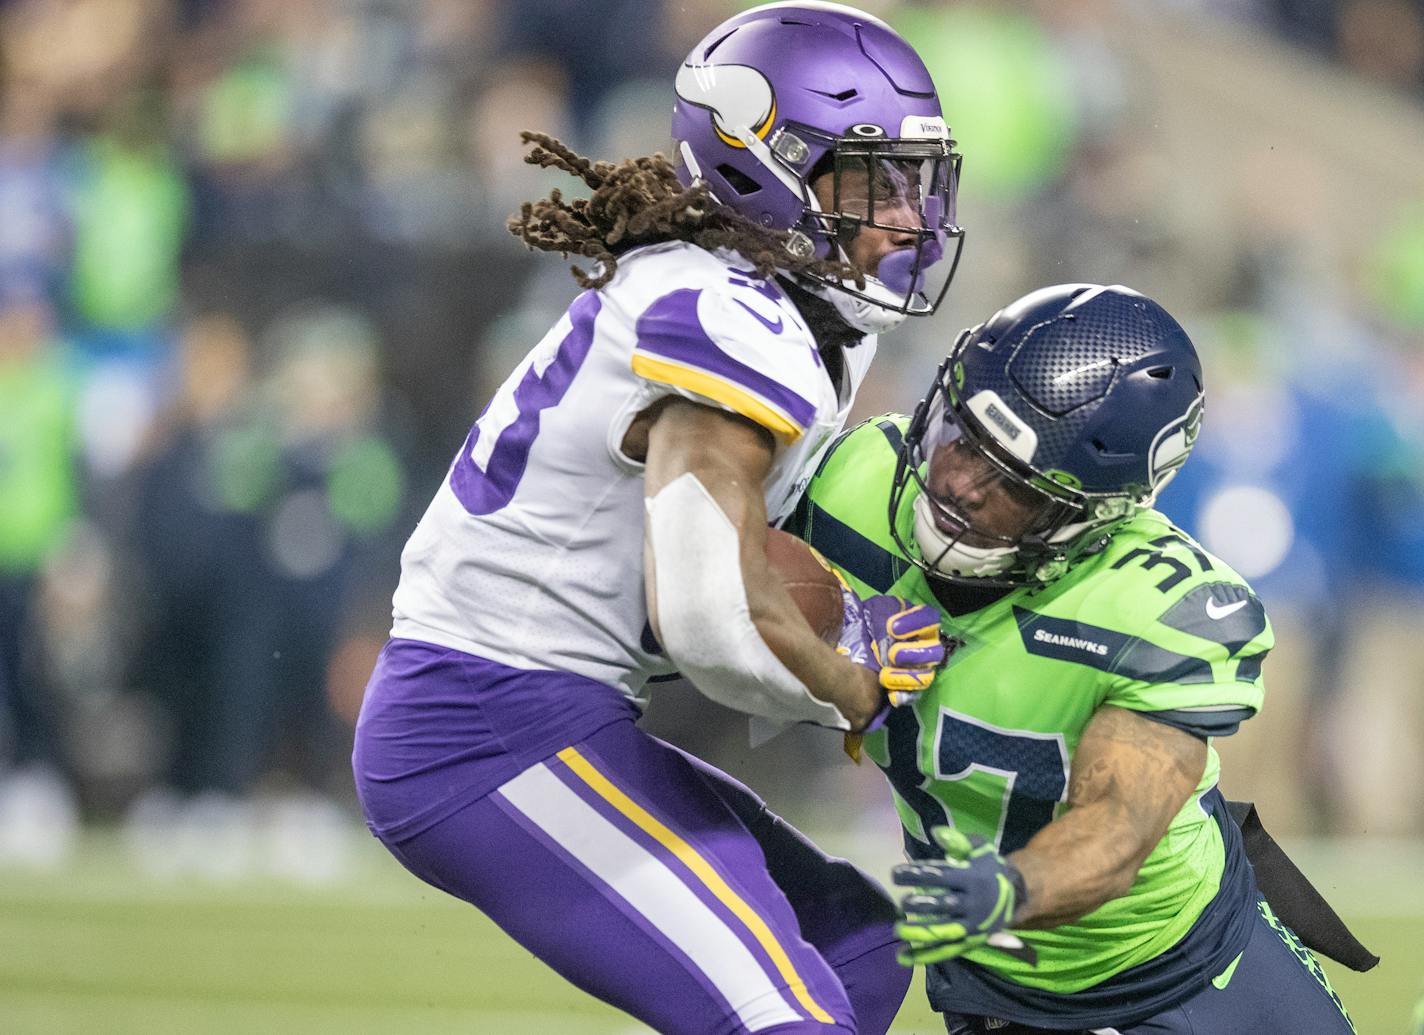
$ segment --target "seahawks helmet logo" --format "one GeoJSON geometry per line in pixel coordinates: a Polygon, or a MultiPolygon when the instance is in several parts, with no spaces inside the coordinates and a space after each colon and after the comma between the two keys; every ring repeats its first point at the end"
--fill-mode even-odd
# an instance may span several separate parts
{"type": "Polygon", "coordinates": [[[1198,395],[1183,416],[1171,422],[1156,434],[1149,452],[1149,477],[1151,490],[1154,494],[1165,486],[1186,461],[1200,431],[1203,408],[1203,397],[1198,395]]]}
{"type": "Polygon", "coordinates": [[[758,69],[741,65],[700,65],[684,64],[678,71],[675,81],[675,91],[680,100],[710,112],[714,130],[722,141],[732,147],[745,148],[741,135],[748,133],[764,140],[775,120],[776,114],[775,96],[770,82],[758,69]]]}

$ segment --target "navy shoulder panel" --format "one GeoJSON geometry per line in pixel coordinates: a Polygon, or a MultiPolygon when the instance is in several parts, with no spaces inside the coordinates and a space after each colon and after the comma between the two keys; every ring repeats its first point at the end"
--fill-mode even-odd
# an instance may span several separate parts
{"type": "Polygon", "coordinates": [[[803,499],[804,509],[798,506],[798,534],[836,565],[871,587],[878,593],[885,593],[910,567],[904,560],[840,520],[810,500],[808,496],[803,499]]]}
{"type": "Polygon", "coordinates": [[[1218,581],[1197,586],[1186,593],[1158,619],[1161,623],[1174,629],[1224,646],[1232,657],[1267,628],[1266,613],[1260,601],[1248,587],[1239,583],[1218,581]]]}
{"type": "Polygon", "coordinates": [[[1193,710],[1181,709],[1150,712],[1142,711],[1133,713],[1150,720],[1179,729],[1201,739],[1229,736],[1237,732],[1241,723],[1251,718],[1255,713],[1254,709],[1242,707],[1216,710],[1193,710]]]}
{"type": "MultiPolygon", "coordinates": [[[[898,423],[891,416],[868,419],[843,432],[835,441],[820,462],[810,484],[784,528],[811,544],[835,565],[880,593],[884,593],[912,567],[903,557],[871,537],[886,521],[881,507],[860,526],[873,534],[869,536],[847,520],[832,513],[825,504],[853,511],[865,509],[851,504],[863,502],[859,486],[848,492],[844,475],[837,473],[835,482],[827,484],[822,481],[833,460],[847,449],[852,463],[865,454],[856,450],[870,448],[875,456],[884,456],[878,441],[882,436],[890,451],[889,460],[898,451],[902,436],[898,423]]],[[[878,491],[878,487],[865,487],[869,491],[878,491]]]]}

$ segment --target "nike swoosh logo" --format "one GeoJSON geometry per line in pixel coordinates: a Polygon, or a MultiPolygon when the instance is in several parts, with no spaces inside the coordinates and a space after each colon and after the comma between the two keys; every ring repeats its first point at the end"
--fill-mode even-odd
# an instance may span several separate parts
{"type": "Polygon", "coordinates": [[[1229,984],[1239,963],[1244,953],[1236,956],[1225,970],[1211,981],[1213,986],[1220,990],[1224,990],[1229,984]]]}
{"type": "Polygon", "coordinates": [[[1249,603],[1249,599],[1243,600],[1227,605],[1218,605],[1213,597],[1208,597],[1205,607],[1208,617],[1213,620],[1220,620],[1236,612],[1244,607],[1249,603]]]}
{"type": "Polygon", "coordinates": [[[774,323],[739,299],[734,299],[738,304],[774,334],[781,334],[784,326],[780,316],[777,317],[774,323]]]}

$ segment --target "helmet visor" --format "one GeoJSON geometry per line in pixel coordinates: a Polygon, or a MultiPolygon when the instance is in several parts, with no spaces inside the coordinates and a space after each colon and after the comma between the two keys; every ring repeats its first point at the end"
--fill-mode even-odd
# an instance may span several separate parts
{"type": "Polygon", "coordinates": [[[896,247],[879,258],[871,274],[885,287],[899,312],[921,315],[934,311],[946,291],[958,261],[964,231],[956,223],[960,157],[949,140],[888,140],[838,139],[832,149],[830,202],[816,218],[818,236],[833,242],[843,254],[850,255],[855,238],[868,231],[890,235],[896,247]]]}
{"type": "Polygon", "coordinates": [[[982,436],[967,426],[949,402],[942,384],[933,397],[917,447],[916,475],[937,529],[947,540],[975,548],[1018,547],[1027,537],[1046,534],[1064,517],[1068,504],[1033,485],[1028,476],[1015,470],[983,442],[982,436]]]}
{"type": "Polygon", "coordinates": [[[955,218],[959,156],[955,153],[925,157],[878,152],[846,153],[837,149],[835,166],[835,211],[848,225],[917,234],[925,230],[943,232],[955,229],[955,218]]]}

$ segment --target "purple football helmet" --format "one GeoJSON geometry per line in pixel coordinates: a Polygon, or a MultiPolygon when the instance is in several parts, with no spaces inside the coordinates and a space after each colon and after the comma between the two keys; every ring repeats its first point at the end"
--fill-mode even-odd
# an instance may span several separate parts
{"type": "Polygon", "coordinates": [[[954,220],[959,161],[930,76],[916,52],[884,22],[854,8],[811,0],[764,5],[729,18],[699,42],[678,71],[672,129],[678,150],[678,174],[685,184],[702,179],[719,202],[768,227],[792,231],[787,246],[792,255],[846,258],[844,249],[864,227],[887,230],[914,242],[885,256],[863,290],[851,282],[816,279],[849,322],[867,332],[887,329],[907,315],[928,315],[939,305],[957,264],[964,233],[954,220]],[[824,209],[811,189],[813,179],[831,173],[833,205],[824,209]],[[931,271],[942,281],[931,289],[926,282],[931,271]]]}

